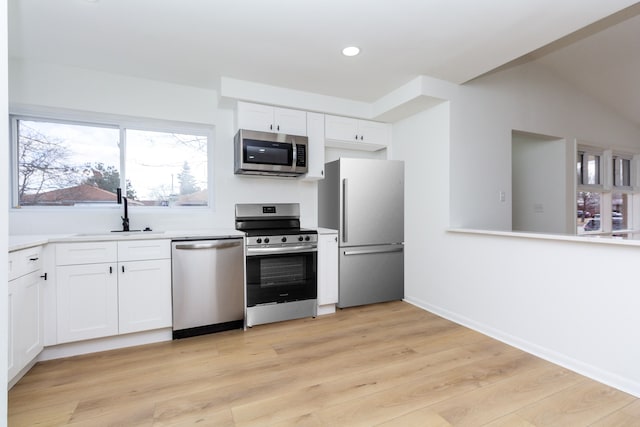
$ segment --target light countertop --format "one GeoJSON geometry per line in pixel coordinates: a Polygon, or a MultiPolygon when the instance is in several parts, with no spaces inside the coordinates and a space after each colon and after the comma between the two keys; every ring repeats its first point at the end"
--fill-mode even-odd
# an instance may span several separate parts
{"type": "Polygon", "coordinates": [[[78,242],[101,241],[135,240],[154,239],[170,239],[174,240],[183,239],[195,240],[196,239],[208,239],[238,237],[243,237],[244,233],[234,229],[202,229],[198,230],[183,230],[139,232],[117,232],[66,234],[38,235],[9,235],[9,243],[8,247],[10,252],[51,243],[65,243],[78,242]]]}

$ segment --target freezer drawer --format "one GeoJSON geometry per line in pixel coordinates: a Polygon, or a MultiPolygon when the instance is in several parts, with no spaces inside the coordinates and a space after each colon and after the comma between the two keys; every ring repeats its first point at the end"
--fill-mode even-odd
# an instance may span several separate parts
{"type": "Polygon", "coordinates": [[[403,244],[365,246],[355,247],[344,247],[340,248],[339,268],[340,272],[338,307],[346,307],[404,299],[404,259],[403,244]]]}

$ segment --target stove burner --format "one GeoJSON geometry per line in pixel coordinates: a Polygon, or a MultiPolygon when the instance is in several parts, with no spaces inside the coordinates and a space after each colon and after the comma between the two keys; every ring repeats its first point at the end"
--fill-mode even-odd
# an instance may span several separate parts
{"type": "Polygon", "coordinates": [[[258,246],[262,247],[273,246],[285,246],[305,244],[317,244],[317,231],[308,229],[300,228],[299,209],[298,204],[282,204],[268,205],[248,204],[246,205],[236,205],[236,229],[245,232],[247,239],[247,247],[258,246]]]}

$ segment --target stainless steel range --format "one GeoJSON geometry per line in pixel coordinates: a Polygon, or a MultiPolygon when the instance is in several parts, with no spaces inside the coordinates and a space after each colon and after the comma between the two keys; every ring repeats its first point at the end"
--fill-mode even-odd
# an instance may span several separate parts
{"type": "Polygon", "coordinates": [[[289,204],[237,204],[235,208],[236,229],[246,233],[246,326],[250,327],[255,325],[305,317],[315,317],[317,313],[317,230],[300,229],[300,209],[297,203],[289,204]]]}

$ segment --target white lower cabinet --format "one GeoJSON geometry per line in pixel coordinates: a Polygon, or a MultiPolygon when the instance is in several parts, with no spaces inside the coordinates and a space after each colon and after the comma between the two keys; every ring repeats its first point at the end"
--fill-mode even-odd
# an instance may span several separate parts
{"type": "Polygon", "coordinates": [[[9,282],[9,298],[8,302],[9,330],[8,343],[9,347],[8,364],[8,379],[10,380],[32,361],[36,358],[43,348],[42,299],[42,280],[40,271],[36,271],[9,282]]]}
{"type": "Polygon", "coordinates": [[[56,267],[57,291],[57,329],[58,343],[63,343],[114,335],[118,334],[118,277],[116,273],[117,264],[113,263],[107,263],[61,266],[56,267]]]}
{"type": "Polygon", "coordinates": [[[172,326],[171,297],[171,264],[169,259],[161,259],[159,260],[135,261],[126,262],[118,264],[118,282],[119,334],[130,333],[172,326]]]}
{"type": "Polygon", "coordinates": [[[325,233],[319,231],[318,242],[318,305],[321,306],[331,304],[336,304],[338,301],[338,282],[339,278],[338,269],[338,236],[337,232],[325,233]]]}
{"type": "Polygon", "coordinates": [[[169,240],[74,243],[59,244],[56,249],[57,263],[56,269],[57,291],[57,343],[63,343],[155,329],[171,326],[171,268],[169,240]],[[87,254],[95,254],[90,258],[87,254]]]}
{"type": "Polygon", "coordinates": [[[42,246],[9,253],[9,260],[8,304],[7,308],[8,322],[8,380],[11,381],[25,367],[35,359],[44,347],[43,322],[43,278],[41,254],[42,246]]]}

